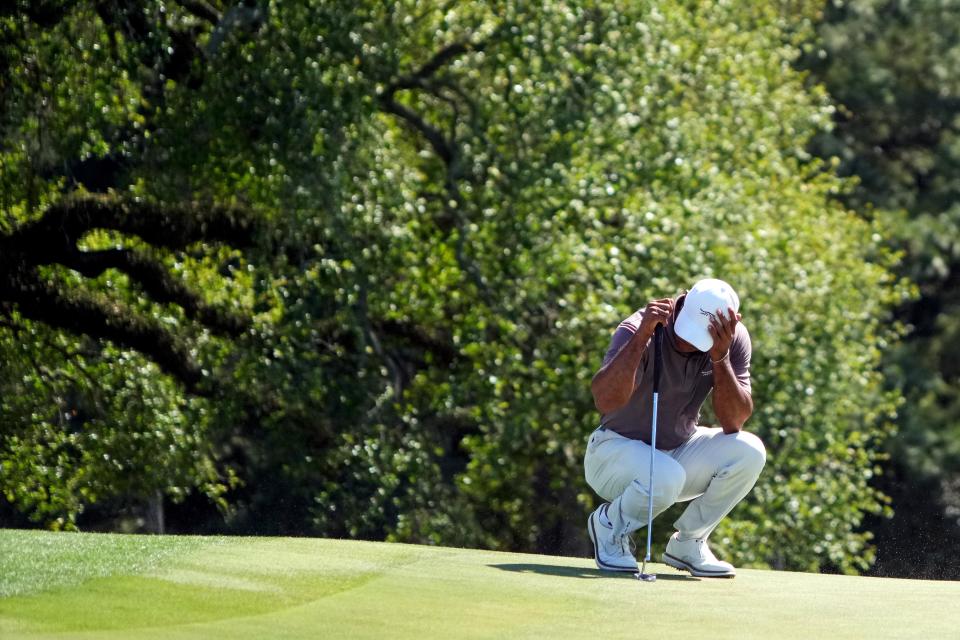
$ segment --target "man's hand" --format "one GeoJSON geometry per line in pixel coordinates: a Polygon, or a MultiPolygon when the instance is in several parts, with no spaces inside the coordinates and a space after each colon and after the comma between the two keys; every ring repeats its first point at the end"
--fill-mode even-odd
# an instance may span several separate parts
{"type": "Polygon", "coordinates": [[[713,340],[713,345],[708,352],[712,361],[716,362],[724,359],[727,355],[735,334],[737,324],[741,319],[741,315],[734,312],[732,308],[728,308],[725,313],[718,309],[714,317],[711,318],[711,322],[708,330],[713,340]]]}
{"type": "Polygon", "coordinates": [[[605,363],[592,379],[591,388],[596,408],[603,414],[607,414],[620,408],[628,402],[636,387],[636,378],[639,365],[657,325],[667,323],[674,306],[674,299],[664,298],[649,302],[643,310],[640,325],[635,332],[611,359],[605,363]]]}
{"type": "Polygon", "coordinates": [[[714,411],[725,435],[739,432],[753,411],[752,395],[738,383],[733,367],[728,357],[730,348],[741,316],[728,307],[725,313],[718,309],[708,328],[714,344],[708,352],[713,363],[714,387],[712,396],[714,411]]]}
{"type": "Polygon", "coordinates": [[[641,323],[638,329],[638,333],[648,338],[653,335],[655,328],[658,324],[666,325],[674,306],[674,300],[671,298],[665,298],[654,300],[649,302],[644,309],[641,323]]]}

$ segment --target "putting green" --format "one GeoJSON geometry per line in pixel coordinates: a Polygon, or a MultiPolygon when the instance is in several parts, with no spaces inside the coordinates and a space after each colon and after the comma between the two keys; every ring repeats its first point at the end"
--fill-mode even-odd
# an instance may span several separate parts
{"type": "Polygon", "coordinates": [[[648,637],[772,638],[957,637],[960,621],[960,583],[901,580],[744,570],[734,580],[698,580],[657,564],[658,582],[644,584],[630,577],[600,574],[590,560],[382,543],[296,538],[157,537],[8,531],[0,530],[0,596],[0,638],[417,638],[579,638],[597,635],[606,639],[648,637]]]}

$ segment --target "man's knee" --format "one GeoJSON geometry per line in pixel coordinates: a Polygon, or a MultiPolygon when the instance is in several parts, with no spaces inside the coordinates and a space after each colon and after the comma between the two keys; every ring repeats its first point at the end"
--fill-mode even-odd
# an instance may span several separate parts
{"type": "Polygon", "coordinates": [[[653,494],[655,504],[665,508],[677,502],[686,482],[686,472],[680,464],[669,458],[657,459],[654,471],[653,494]]]}
{"type": "Polygon", "coordinates": [[[649,489],[649,473],[636,477],[626,489],[621,507],[635,519],[641,519],[645,517],[649,496],[651,496],[655,512],[659,513],[673,504],[677,501],[684,485],[686,476],[685,470],[677,463],[671,459],[658,459],[654,471],[652,493],[649,489]]]}
{"type": "Polygon", "coordinates": [[[758,475],[764,467],[766,459],[766,450],[764,445],[760,438],[749,432],[742,431],[736,435],[736,439],[740,444],[738,452],[739,457],[737,462],[742,466],[758,475]]]}

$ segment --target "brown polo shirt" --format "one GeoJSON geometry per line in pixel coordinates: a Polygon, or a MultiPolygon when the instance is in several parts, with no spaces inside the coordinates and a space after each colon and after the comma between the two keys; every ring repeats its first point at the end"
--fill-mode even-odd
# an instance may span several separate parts
{"type": "MultiPolygon", "coordinates": [[[[659,389],[657,439],[656,448],[668,450],[678,447],[693,435],[699,420],[702,404],[713,387],[713,368],[709,355],[704,352],[681,353],[675,346],[673,326],[675,315],[682,304],[682,296],[664,330],[662,350],[663,362],[659,389]]],[[[623,407],[602,416],[601,425],[626,437],[650,443],[653,402],[653,338],[651,338],[636,373],[634,390],[629,400],[623,407]]],[[[749,369],[752,349],[749,333],[743,324],[738,323],[730,351],[730,362],[738,381],[747,391],[751,390],[750,373],[749,369]]],[[[610,346],[604,358],[604,364],[611,360],[638,330],[644,313],[641,309],[620,323],[613,335],[610,346]]]]}

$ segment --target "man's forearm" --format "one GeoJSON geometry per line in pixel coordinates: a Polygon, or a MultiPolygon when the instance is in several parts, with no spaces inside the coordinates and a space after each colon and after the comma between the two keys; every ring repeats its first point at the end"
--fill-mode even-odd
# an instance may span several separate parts
{"type": "Polygon", "coordinates": [[[713,363],[714,382],[713,399],[713,405],[714,411],[725,433],[735,433],[740,431],[743,425],[753,412],[753,403],[751,394],[741,386],[729,361],[729,357],[725,357],[721,361],[713,363]]]}
{"type": "Polygon", "coordinates": [[[591,387],[596,407],[601,414],[606,414],[618,409],[627,403],[634,390],[636,382],[636,373],[650,337],[638,331],[621,349],[610,361],[599,370],[592,380],[591,387]]]}

